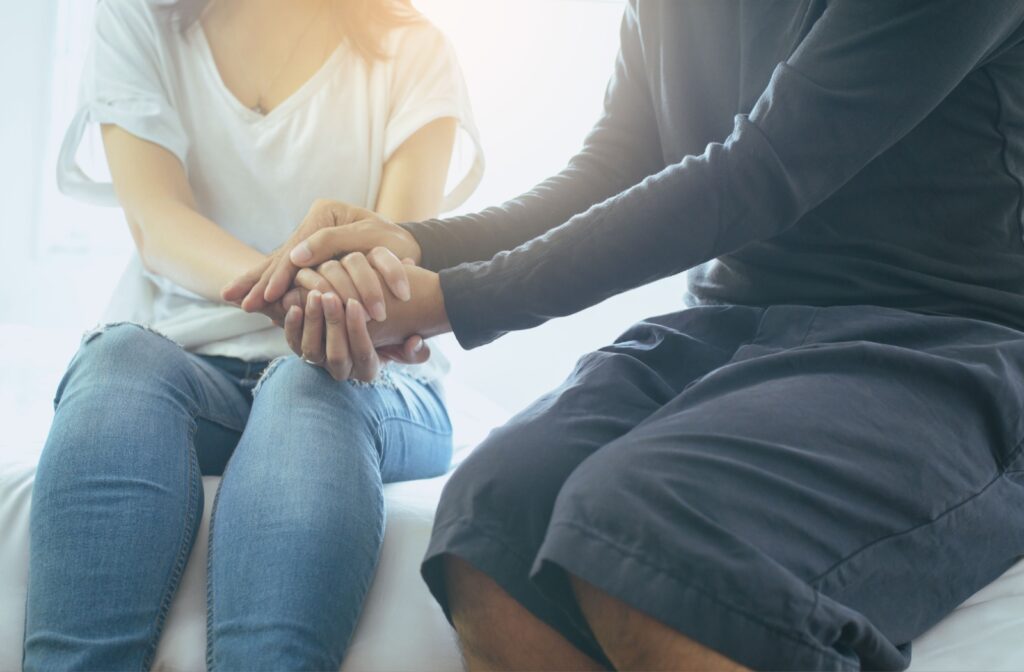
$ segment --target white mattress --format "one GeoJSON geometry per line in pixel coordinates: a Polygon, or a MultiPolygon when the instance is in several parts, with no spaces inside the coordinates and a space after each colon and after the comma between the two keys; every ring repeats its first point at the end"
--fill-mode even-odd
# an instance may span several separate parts
{"type": "MultiPolygon", "coordinates": [[[[343,670],[364,672],[387,671],[438,671],[463,669],[451,630],[420,579],[418,567],[429,537],[434,508],[446,477],[386,485],[387,525],[381,561],[343,670]]],[[[1020,563],[959,607],[953,614],[914,643],[912,670],[919,672],[931,670],[1024,671],[1024,562],[1020,563]]],[[[27,571],[28,515],[34,469],[29,466],[0,468],[0,672],[19,670],[27,571]]],[[[201,529],[179,591],[172,606],[155,665],[155,670],[196,671],[204,670],[206,542],[209,508],[218,479],[204,478],[207,505],[201,529]]]]}

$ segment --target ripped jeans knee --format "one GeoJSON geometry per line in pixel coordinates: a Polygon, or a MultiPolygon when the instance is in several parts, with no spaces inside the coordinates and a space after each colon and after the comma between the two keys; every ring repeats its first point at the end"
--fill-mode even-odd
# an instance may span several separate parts
{"type": "Polygon", "coordinates": [[[85,345],[90,343],[98,337],[112,331],[119,330],[126,330],[126,328],[134,328],[140,330],[144,333],[156,336],[178,347],[182,347],[166,335],[150,326],[139,323],[127,321],[116,321],[114,322],[104,323],[86,331],[83,335],[81,341],[81,345],[85,345]]]}
{"type": "Polygon", "coordinates": [[[364,388],[386,388],[391,389],[395,388],[394,374],[390,368],[386,366],[381,369],[377,377],[371,383],[352,379],[336,382],[324,368],[309,363],[294,355],[286,355],[275,359],[266,367],[257,384],[252,391],[254,398],[259,394],[270,379],[276,376],[283,375],[287,377],[286,385],[301,389],[314,386],[328,386],[334,389],[341,388],[359,389],[364,388]]]}

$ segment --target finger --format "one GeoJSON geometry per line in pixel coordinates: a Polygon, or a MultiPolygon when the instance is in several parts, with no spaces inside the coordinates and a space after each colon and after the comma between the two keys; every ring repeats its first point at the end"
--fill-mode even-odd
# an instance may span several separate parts
{"type": "Polygon", "coordinates": [[[286,311],[293,306],[301,308],[305,306],[308,296],[308,291],[304,288],[293,288],[281,299],[281,303],[286,311]]]}
{"type": "Polygon", "coordinates": [[[305,268],[299,270],[295,278],[295,284],[308,290],[315,290],[319,291],[323,294],[333,291],[333,287],[324,276],[320,273],[311,269],[305,268]]]}
{"type": "Polygon", "coordinates": [[[260,278],[271,262],[271,258],[268,257],[259,264],[233,280],[223,287],[221,291],[221,297],[224,301],[237,304],[244,298],[260,278]]]}
{"type": "Polygon", "coordinates": [[[367,310],[374,320],[381,322],[386,319],[386,312],[383,289],[378,275],[371,266],[365,255],[359,252],[355,252],[347,255],[341,260],[341,264],[348,273],[359,293],[359,301],[367,310]]]}
{"type": "Polygon", "coordinates": [[[287,308],[280,301],[272,304],[267,305],[261,312],[268,317],[269,317],[274,324],[280,326],[283,322],[284,317],[286,316],[287,308]]]}
{"type": "Polygon", "coordinates": [[[352,362],[352,368],[351,377],[366,382],[372,382],[376,377],[379,370],[379,361],[374,346],[367,329],[368,316],[362,305],[357,301],[350,299],[346,306],[346,318],[348,339],[352,362]]]}
{"type": "Polygon", "coordinates": [[[343,303],[352,298],[359,298],[359,293],[348,273],[342,266],[340,262],[332,259],[320,265],[317,269],[319,274],[327,280],[332,287],[332,291],[338,294],[340,299],[343,303]]]}
{"type": "Polygon", "coordinates": [[[278,260],[273,256],[256,283],[248,293],[241,303],[241,307],[248,312],[254,312],[259,310],[266,304],[265,293],[265,289],[276,264],[278,260]]]}
{"type": "Polygon", "coordinates": [[[301,348],[303,317],[303,309],[299,306],[292,306],[285,315],[284,326],[286,340],[290,349],[297,355],[301,356],[302,352],[301,348]]]}
{"type": "Polygon", "coordinates": [[[431,351],[425,340],[420,335],[413,335],[407,339],[402,348],[405,362],[411,364],[420,364],[426,362],[430,357],[431,351]]]}
{"type": "Polygon", "coordinates": [[[366,256],[373,269],[382,276],[387,286],[395,297],[404,302],[410,300],[411,296],[410,286],[404,265],[391,250],[380,246],[373,248],[366,256]]]}
{"type": "Polygon", "coordinates": [[[303,327],[303,332],[301,340],[301,355],[303,359],[312,364],[320,365],[325,361],[324,346],[324,327],[322,297],[321,293],[314,290],[308,296],[303,327]]]}
{"type": "Polygon", "coordinates": [[[397,345],[391,345],[378,348],[377,351],[378,356],[381,362],[395,362],[404,363],[404,356],[402,352],[402,347],[397,345]]]}
{"type": "Polygon", "coordinates": [[[373,247],[365,230],[358,230],[348,226],[335,226],[322,229],[311,235],[292,249],[289,255],[289,263],[299,267],[314,267],[330,259],[342,256],[345,252],[365,250],[373,247]]]}
{"type": "Polygon", "coordinates": [[[403,265],[411,266],[415,266],[416,264],[415,260],[412,259],[412,258],[406,257],[401,260],[403,265]]]}
{"type": "Polygon", "coordinates": [[[263,295],[264,300],[269,301],[275,301],[285,294],[292,284],[299,269],[289,261],[287,255],[283,254],[277,260],[275,264],[272,268],[264,284],[263,295]]]}
{"type": "Polygon", "coordinates": [[[402,344],[382,347],[377,350],[379,354],[389,360],[412,365],[421,364],[427,361],[430,356],[430,350],[422,337],[415,335],[410,337],[402,344]]]}
{"type": "Polygon", "coordinates": [[[338,295],[332,292],[324,295],[323,300],[326,334],[326,368],[335,380],[345,380],[349,378],[352,368],[352,364],[350,356],[346,320],[342,302],[338,295]]]}

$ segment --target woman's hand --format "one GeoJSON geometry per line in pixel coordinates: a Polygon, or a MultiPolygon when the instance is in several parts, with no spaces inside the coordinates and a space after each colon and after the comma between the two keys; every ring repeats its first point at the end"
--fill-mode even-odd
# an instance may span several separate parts
{"type": "Polygon", "coordinates": [[[310,291],[317,290],[324,294],[334,291],[345,304],[351,299],[359,301],[375,321],[382,322],[387,318],[385,287],[400,301],[410,301],[410,288],[405,266],[414,265],[411,259],[400,260],[387,248],[377,247],[365,255],[359,251],[350,253],[339,259],[330,259],[313,269],[304,267],[298,271],[295,281],[296,286],[310,291]]]}
{"type": "MultiPolygon", "coordinates": [[[[418,263],[420,256],[420,249],[414,238],[402,228],[368,210],[335,201],[316,201],[303,221],[286,243],[270,255],[270,260],[253,268],[224,287],[221,294],[224,300],[238,305],[250,312],[261,312],[265,305],[279,300],[291,287],[300,268],[314,266],[350,252],[371,252],[374,248],[381,247],[388,249],[399,259],[409,258],[418,263]]],[[[393,287],[392,291],[398,294],[402,289],[393,287]]]]}
{"type": "Polygon", "coordinates": [[[284,322],[286,337],[292,350],[309,362],[324,367],[337,380],[352,378],[369,382],[375,378],[380,368],[380,353],[413,363],[425,361],[430,354],[419,334],[434,335],[450,330],[437,274],[411,266],[409,271],[412,299],[403,303],[386,296],[388,319],[380,323],[371,321],[362,305],[353,298],[344,303],[334,291],[323,294],[317,290],[309,292],[304,309],[295,306],[289,309],[284,322]]]}

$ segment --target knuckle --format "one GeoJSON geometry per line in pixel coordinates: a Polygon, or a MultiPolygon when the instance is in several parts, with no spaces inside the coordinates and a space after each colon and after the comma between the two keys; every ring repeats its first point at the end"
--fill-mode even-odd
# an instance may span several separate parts
{"type": "Polygon", "coordinates": [[[334,273],[341,269],[341,264],[335,259],[331,259],[321,265],[321,268],[324,273],[334,273]]]}
{"type": "Polygon", "coordinates": [[[310,210],[311,213],[322,213],[330,209],[332,202],[330,199],[322,198],[318,198],[313,201],[310,210]]]}
{"type": "Polygon", "coordinates": [[[359,264],[365,260],[365,256],[360,252],[350,252],[341,259],[343,267],[350,268],[354,265],[359,264]]]}

